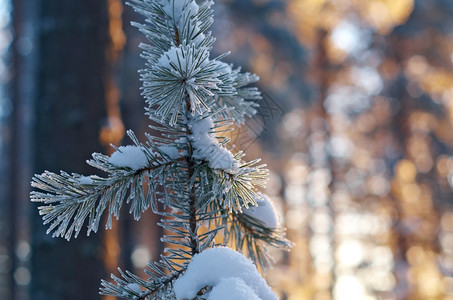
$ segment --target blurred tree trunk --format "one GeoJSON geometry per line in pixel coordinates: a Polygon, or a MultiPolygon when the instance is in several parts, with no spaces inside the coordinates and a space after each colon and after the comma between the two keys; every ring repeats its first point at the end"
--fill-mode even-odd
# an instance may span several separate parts
{"type": "MultiPolygon", "coordinates": [[[[36,72],[34,144],[33,155],[34,173],[41,173],[45,170],[56,172],[63,170],[85,174],[92,174],[93,170],[84,162],[90,158],[92,152],[104,152],[99,142],[99,132],[106,114],[105,105],[104,77],[106,70],[105,50],[108,44],[108,19],[105,0],[41,0],[36,4],[37,14],[35,25],[38,29],[36,35],[38,49],[36,59],[37,63],[36,72]]],[[[46,229],[42,222],[35,205],[32,210],[31,238],[32,242],[32,256],[31,260],[32,276],[30,291],[31,299],[59,300],[80,299],[100,299],[98,292],[101,278],[106,278],[102,260],[103,247],[101,231],[87,239],[83,231],[79,237],[68,242],[61,238],[52,238],[44,233],[46,229]]]]}

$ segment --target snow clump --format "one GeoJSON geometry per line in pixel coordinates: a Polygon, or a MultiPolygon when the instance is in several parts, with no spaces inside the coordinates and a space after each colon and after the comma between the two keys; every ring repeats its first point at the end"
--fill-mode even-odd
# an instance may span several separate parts
{"type": "Polygon", "coordinates": [[[191,299],[195,297],[199,291],[205,287],[212,287],[207,299],[212,300],[234,299],[251,300],[257,299],[266,300],[278,300],[277,296],[271,289],[263,278],[259,273],[255,265],[248,259],[240,253],[226,247],[218,247],[205,250],[198,254],[194,255],[187,269],[183,275],[174,281],[174,291],[177,299],[191,299]],[[234,297],[229,294],[232,293],[234,297]]]}
{"type": "Polygon", "coordinates": [[[197,120],[197,119],[189,123],[189,127],[191,131],[190,139],[193,147],[193,156],[194,158],[208,161],[210,167],[216,169],[222,169],[229,172],[233,172],[237,171],[239,167],[239,163],[230,151],[226,149],[219,143],[214,134],[209,133],[213,126],[213,121],[211,117],[207,117],[197,120]]]}
{"type": "Polygon", "coordinates": [[[134,146],[128,145],[130,146],[122,146],[117,149],[109,158],[108,162],[118,167],[126,167],[136,171],[140,169],[144,168],[148,166],[148,160],[143,150],[138,146],[134,146]]]}
{"type": "Polygon", "coordinates": [[[86,176],[80,176],[78,179],[79,184],[86,185],[92,184],[95,182],[90,178],[92,177],[86,176]]]}
{"type": "Polygon", "coordinates": [[[252,206],[243,209],[243,213],[256,219],[260,221],[268,228],[279,228],[279,219],[275,208],[272,202],[268,196],[264,194],[261,194],[262,199],[256,199],[259,206],[252,206]]]}
{"type": "Polygon", "coordinates": [[[189,18],[193,16],[198,13],[199,7],[195,1],[191,0],[187,1],[188,0],[160,0],[160,4],[161,4],[164,12],[168,16],[174,21],[176,25],[179,25],[183,14],[188,14],[189,18]]]}
{"type": "Polygon", "coordinates": [[[232,300],[230,299],[239,300],[261,300],[255,293],[241,278],[235,277],[230,278],[225,278],[221,279],[219,283],[212,289],[207,298],[207,300],[232,300]]]}
{"type": "MultiPolygon", "coordinates": [[[[140,287],[137,283],[129,283],[124,287],[132,293],[139,295],[140,295],[142,291],[140,287]]],[[[127,297],[130,295],[125,291],[123,291],[122,296],[127,297]]],[[[139,299],[139,297],[137,296],[133,296],[133,299],[139,299]]]]}
{"type": "Polygon", "coordinates": [[[165,154],[171,159],[174,160],[178,158],[179,154],[179,153],[176,147],[170,146],[163,146],[159,147],[160,152],[161,151],[165,154]]]}

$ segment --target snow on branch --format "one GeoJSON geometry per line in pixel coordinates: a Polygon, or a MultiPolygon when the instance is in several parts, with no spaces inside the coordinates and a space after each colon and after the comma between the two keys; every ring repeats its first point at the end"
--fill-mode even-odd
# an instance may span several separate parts
{"type": "Polygon", "coordinates": [[[108,160],[108,162],[119,167],[124,167],[129,168],[135,171],[145,168],[148,164],[148,160],[144,152],[138,147],[129,145],[130,146],[121,146],[112,154],[108,160]]]}
{"type": "Polygon", "coordinates": [[[173,21],[175,25],[179,25],[183,19],[194,17],[193,16],[198,13],[199,6],[197,5],[195,1],[191,0],[159,0],[158,2],[162,5],[162,9],[169,18],[173,21]],[[182,17],[184,13],[186,16],[182,17]]]}
{"type": "Polygon", "coordinates": [[[225,247],[219,247],[206,250],[194,256],[188,266],[184,274],[174,282],[174,288],[176,299],[194,299],[201,290],[206,289],[206,299],[224,299],[228,295],[229,299],[247,300],[251,299],[274,300],[278,299],[276,295],[261,276],[252,262],[240,253],[225,247]],[[230,288],[236,297],[232,297],[229,293],[230,288]]]}
{"type": "Polygon", "coordinates": [[[273,204],[269,197],[265,194],[261,194],[261,199],[257,199],[257,206],[252,206],[243,210],[243,214],[253,218],[262,223],[265,227],[270,228],[279,228],[279,221],[277,213],[273,204]]]}
{"type": "MultiPolygon", "coordinates": [[[[112,216],[119,218],[120,209],[124,202],[131,202],[130,213],[138,220],[141,215],[158,197],[157,186],[171,180],[173,189],[186,184],[180,174],[180,169],[185,167],[182,159],[178,157],[176,148],[170,146],[150,149],[142,145],[119,147],[110,157],[97,153],[93,153],[93,159],[88,161],[89,164],[109,174],[107,178],[96,176],[84,176],[76,173],[70,174],[62,171],[58,174],[47,171],[42,174],[33,176],[32,186],[41,190],[31,192],[31,200],[35,202],[42,202],[46,206],[40,206],[39,211],[43,218],[44,224],[50,224],[47,233],[53,232],[53,237],[63,237],[69,240],[73,234],[77,237],[86,219],[89,218],[87,236],[91,231],[97,232],[101,216],[107,207],[109,212],[106,228],[111,228],[112,216]],[[146,181],[149,189],[146,194],[143,185],[146,181]]],[[[129,132],[131,137],[136,137],[129,132]]]]}
{"type": "Polygon", "coordinates": [[[189,130],[191,131],[189,137],[193,150],[192,158],[207,161],[210,167],[216,169],[221,169],[231,173],[237,172],[239,167],[239,161],[235,159],[232,153],[219,143],[213,131],[214,125],[212,118],[209,116],[206,117],[190,118],[188,126],[189,130]]]}
{"type": "MultiPolygon", "coordinates": [[[[141,169],[145,169],[150,166],[149,160],[145,151],[148,151],[148,153],[152,153],[152,157],[156,157],[158,153],[153,153],[153,151],[149,149],[144,150],[144,149],[138,146],[127,145],[129,146],[121,146],[112,154],[108,160],[109,163],[118,167],[128,168],[134,171],[137,171],[141,169]]],[[[175,160],[179,157],[179,153],[176,147],[170,146],[162,146],[158,148],[159,154],[167,159],[171,160],[175,160]]],[[[162,162],[152,162],[151,166],[156,166],[162,162]]]]}
{"type": "MultiPolygon", "coordinates": [[[[223,226],[224,240],[224,244],[230,245],[241,251],[245,254],[264,270],[272,264],[273,260],[269,252],[269,248],[271,247],[283,250],[288,250],[292,247],[292,243],[285,237],[285,229],[279,224],[275,209],[266,195],[257,192],[256,199],[257,206],[252,206],[248,208],[244,208],[242,212],[234,212],[230,214],[223,213],[223,218],[215,226],[223,226]]],[[[213,210],[217,209],[222,210],[221,206],[212,208],[213,210]]]]}
{"type": "Polygon", "coordinates": [[[207,299],[212,300],[228,300],[232,299],[239,300],[263,300],[257,296],[253,289],[246,284],[243,279],[236,277],[228,277],[220,280],[218,284],[213,287],[207,299]]]}

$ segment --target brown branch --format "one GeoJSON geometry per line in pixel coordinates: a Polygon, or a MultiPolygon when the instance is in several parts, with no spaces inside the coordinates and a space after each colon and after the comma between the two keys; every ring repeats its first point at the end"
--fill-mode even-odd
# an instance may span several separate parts
{"type": "MultiPolygon", "coordinates": [[[[197,213],[195,203],[196,202],[195,195],[195,184],[190,187],[190,196],[189,202],[190,210],[189,221],[191,249],[192,255],[196,255],[199,251],[198,240],[193,238],[194,235],[197,235],[197,213]]],[[[192,159],[193,151],[191,143],[189,138],[187,138],[188,144],[188,155],[186,159],[188,167],[188,171],[189,183],[194,173],[194,168],[192,159]]],[[[186,108],[186,114],[189,114],[191,110],[191,106],[189,97],[187,94],[185,98],[186,108]]],[[[192,133],[187,123],[186,126],[186,134],[189,135],[192,133]]]]}
{"type": "MultiPolygon", "coordinates": [[[[191,251],[192,255],[199,253],[199,249],[198,240],[193,236],[197,236],[197,217],[195,189],[195,185],[190,186],[189,205],[190,209],[189,216],[190,242],[191,246],[191,251]]],[[[188,166],[188,175],[189,181],[190,183],[194,173],[194,164],[192,160],[193,150],[189,137],[192,133],[187,123],[185,127],[187,136],[188,150],[188,156],[185,158],[188,166]]],[[[192,109],[190,100],[189,96],[186,91],[184,100],[186,105],[186,110],[185,114],[187,118],[191,113],[192,109]]],[[[180,35],[178,30],[175,26],[175,39],[176,45],[180,46],[180,35]]]]}
{"type": "Polygon", "coordinates": [[[180,37],[178,29],[175,27],[174,26],[175,34],[175,39],[176,45],[180,45],[180,37]]]}

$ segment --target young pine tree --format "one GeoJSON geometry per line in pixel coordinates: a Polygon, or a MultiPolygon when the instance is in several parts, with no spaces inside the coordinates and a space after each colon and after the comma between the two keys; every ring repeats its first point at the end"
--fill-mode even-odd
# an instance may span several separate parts
{"type": "Polygon", "coordinates": [[[131,299],[273,299],[277,298],[259,274],[255,266],[246,256],[264,269],[270,264],[269,247],[288,248],[291,243],[285,238],[270,200],[258,191],[267,181],[268,171],[257,160],[246,162],[242,152],[233,153],[229,150],[228,139],[220,137],[222,132],[244,123],[246,117],[252,117],[260,99],[259,90],[248,85],[257,81],[258,77],[222,62],[223,55],[213,58],[209,55],[215,40],[207,30],[213,22],[211,6],[214,2],[207,0],[197,4],[194,0],[132,0],[129,4],[139,13],[146,17],[144,24],[133,23],[151,43],[141,45],[147,68],[140,71],[150,128],[157,136],[146,134],[146,142],[140,142],[131,130],[127,132],[133,144],[119,147],[110,157],[95,152],[88,164],[107,173],[105,177],[46,172],[33,178],[32,186],[41,190],[30,193],[32,201],[45,203],[38,208],[53,237],[76,238],[86,222],[88,227],[87,234],[97,231],[102,216],[107,209],[106,230],[112,226],[112,215],[118,219],[123,202],[130,205],[129,212],[137,219],[150,207],[152,212],[162,217],[160,224],[166,233],[161,239],[168,247],[158,262],[151,263],[145,271],[149,277],[145,280],[129,272],[119,270],[121,277],[112,276],[114,282],[102,281],[101,293],[131,299]]]}

